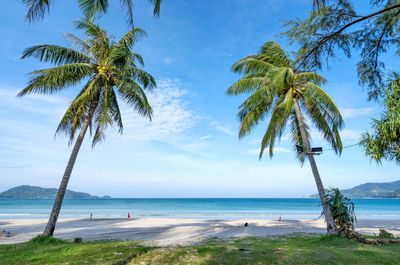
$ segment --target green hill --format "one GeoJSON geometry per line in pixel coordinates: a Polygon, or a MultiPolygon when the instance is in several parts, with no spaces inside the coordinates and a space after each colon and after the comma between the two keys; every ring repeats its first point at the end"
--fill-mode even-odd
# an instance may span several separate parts
{"type": "MultiPolygon", "coordinates": [[[[396,198],[400,199],[400,181],[393,181],[395,182],[377,183],[368,183],[356,186],[350,189],[344,189],[340,191],[345,195],[350,198],[396,198]]],[[[316,194],[310,197],[319,197],[316,194]]]]}
{"type": "MultiPolygon", "coordinates": [[[[23,186],[18,186],[5,191],[0,194],[0,198],[22,198],[26,199],[47,198],[55,198],[57,193],[58,189],[54,188],[44,188],[36,186],[22,185],[23,186]]],[[[71,191],[72,190],[67,190],[64,198],[98,198],[97,196],[93,196],[87,193],[71,191]]]]}

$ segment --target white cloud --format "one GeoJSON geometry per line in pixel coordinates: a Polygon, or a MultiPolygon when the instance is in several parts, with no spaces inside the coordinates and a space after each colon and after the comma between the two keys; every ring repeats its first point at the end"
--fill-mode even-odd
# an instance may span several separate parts
{"type": "Polygon", "coordinates": [[[358,141],[360,138],[361,133],[359,131],[347,129],[345,129],[341,131],[340,134],[342,140],[347,140],[358,141]]]}
{"type": "Polygon", "coordinates": [[[213,137],[211,135],[208,135],[200,137],[200,140],[205,140],[211,138],[213,137]]]}
{"type": "Polygon", "coordinates": [[[57,118],[61,117],[66,109],[68,104],[68,100],[60,96],[51,95],[31,94],[25,96],[21,98],[17,98],[16,96],[19,90],[15,89],[0,89],[0,103],[4,106],[12,107],[13,109],[17,109],[31,113],[36,113],[45,114],[53,117],[57,114],[57,118]]]}
{"type": "Polygon", "coordinates": [[[170,65],[172,62],[173,61],[172,58],[168,57],[164,59],[164,63],[168,65],[170,65]]]}
{"type": "Polygon", "coordinates": [[[211,123],[210,121],[210,126],[211,126],[216,130],[229,135],[232,136],[236,135],[235,134],[230,128],[223,126],[218,122],[216,121],[212,121],[211,123]]]}
{"type": "MultiPolygon", "coordinates": [[[[289,149],[281,147],[274,147],[273,150],[274,153],[289,153],[290,151],[289,149]]],[[[250,154],[258,154],[260,153],[260,149],[250,149],[246,151],[250,154]]],[[[268,153],[269,152],[269,148],[266,148],[264,151],[264,153],[268,153]]]]}
{"type": "Polygon", "coordinates": [[[170,79],[158,81],[158,89],[154,92],[148,95],[148,99],[153,109],[153,118],[151,122],[135,113],[134,110],[129,108],[125,104],[122,108],[122,117],[124,125],[124,132],[123,139],[131,141],[169,140],[177,138],[180,134],[193,127],[196,121],[196,117],[195,117],[184,99],[186,92],[181,86],[179,80],[173,80],[170,79]]]}
{"type": "Polygon", "coordinates": [[[353,118],[359,116],[363,116],[371,114],[375,109],[376,108],[340,108],[340,112],[341,114],[344,119],[349,118],[353,118]]]}

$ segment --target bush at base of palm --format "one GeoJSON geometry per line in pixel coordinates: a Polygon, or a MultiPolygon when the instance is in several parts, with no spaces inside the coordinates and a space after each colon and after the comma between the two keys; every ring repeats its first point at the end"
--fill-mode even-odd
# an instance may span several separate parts
{"type": "MultiPolygon", "coordinates": [[[[342,194],[338,188],[331,188],[326,191],[326,195],[327,199],[326,204],[330,207],[337,229],[340,235],[341,234],[347,235],[354,230],[354,224],[356,221],[356,217],[354,211],[354,203],[347,197],[342,194]]],[[[325,215],[322,211],[321,216],[325,215]]]]}

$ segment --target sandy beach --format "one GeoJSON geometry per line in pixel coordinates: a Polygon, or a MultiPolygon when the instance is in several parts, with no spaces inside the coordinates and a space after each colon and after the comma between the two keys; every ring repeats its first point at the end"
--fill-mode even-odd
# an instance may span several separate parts
{"type": "MultiPolygon", "coordinates": [[[[213,237],[223,238],[251,236],[262,236],[288,234],[299,232],[304,233],[325,233],[325,225],[323,219],[313,220],[281,220],[283,221],[259,219],[225,220],[182,219],[172,218],[141,218],[132,220],[122,219],[62,219],[58,222],[54,236],[60,238],[68,240],[72,240],[77,237],[81,237],[84,241],[105,240],[127,240],[144,241],[145,244],[162,246],[177,245],[189,245],[198,243],[205,239],[213,237]],[[249,223],[247,227],[243,226],[245,222],[249,223]]],[[[38,235],[43,231],[47,220],[41,219],[14,219],[8,220],[4,219],[0,221],[0,231],[3,230],[12,234],[10,237],[0,237],[0,244],[7,244],[25,242],[38,235]]],[[[400,237],[400,220],[359,220],[356,226],[357,231],[364,234],[373,234],[379,232],[379,228],[383,228],[400,237]]]]}

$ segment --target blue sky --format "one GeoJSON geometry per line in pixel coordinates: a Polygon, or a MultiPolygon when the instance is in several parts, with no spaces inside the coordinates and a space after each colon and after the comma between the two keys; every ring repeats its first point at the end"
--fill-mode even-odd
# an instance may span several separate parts
{"type": "MultiPolygon", "coordinates": [[[[245,56],[257,52],[264,42],[274,40],[287,50],[286,41],[276,36],[282,29],[279,20],[305,15],[312,8],[308,0],[236,0],[202,1],[164,0],[160,18],[154,19],[147,1],[137,0],[135,6],[135,24],[147,31],[148,37],[137,43],[135,50],[143,56],[146,70],[158,80],[158,90],[148,96],[154,109],[154,121],[150,123],[122,105],[124,132],[120,136],[113,130],[107,130],[105,141],[92,150],[88,136],[82,147],[69,184],[69,189],[116,197],[299,197],[315,193],[315,185],[308,163],[301,167],[295,158],[286,134],[277,146],[273,160],[267,156],[258,161],[258,154],[261,136],[267,125],[267,119],[252,134],[239,141],[237,133],[239,123],[236,117],[237,107],[245,97],[227,97],[223,92],[239,77],[229,71],[232,63],[245,56]]],[[[71,87],[61,93],[52,95],[31,95],[18,100],[14,95],[27,84],[28,72],[48,66],[32,59],[24,60],[19,59],[24,48],[38,44],[51,44],[68,45],[61,35],[68,32],[83,36],[73,28],[72,21],[81,17],[75,1],[58,0],[44,21],[31,25],[24,22],[25,9],[18,1],[3,0],[0,16],[2,39],[0,43],[0,180],[0,191],[23,184],[57,188],[71,150],[65,135],[53,136],[60,119],[80,87],[71,87]]],[[[345,122],[342,138],[345,146],[357,143],[361,131],[369,128],[370,117],[379,116],[380,104],[367,101],[367,94],[358,84],[355,65],[357,58],[349,59],[340,56],[323,74],[329,82],[323,87],[341,109],[345,122]]],[[[398,167],[385,163],[381,167],[369,162],[359,147],[344,149],[342,156],[337,158],[331,150],[316,158],[325,187],[347,188],[361,183],[399,180],[398,167]]],[[[101,26],[118,38],[128,30],[125,16],[120,12],[119,1],[112,1],[109,11],[100,21],[101,26]]],[[[313,132],[313,145],[329,148],[318,132],[313,132]]],[[[398,66],[393,57],[389,54],[386,61],[389,69],[398,66]]]]}

